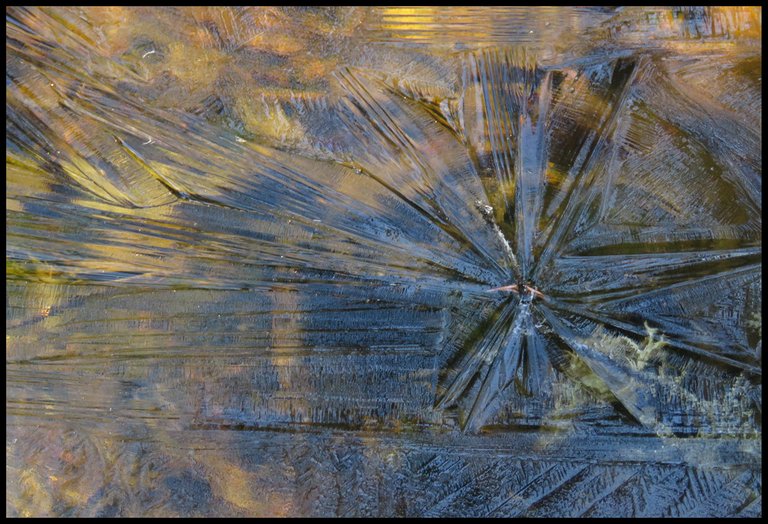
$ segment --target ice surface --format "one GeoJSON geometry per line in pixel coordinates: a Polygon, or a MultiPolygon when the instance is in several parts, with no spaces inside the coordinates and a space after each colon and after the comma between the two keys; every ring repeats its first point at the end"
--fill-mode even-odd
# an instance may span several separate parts
{"type": "Polygon", "coordinates": [[[761,514],[761,10],[757,8],[8,8],[6,20],[7,516],[106,516],[294,515],[337,516],[757,516],[761,514]]]}

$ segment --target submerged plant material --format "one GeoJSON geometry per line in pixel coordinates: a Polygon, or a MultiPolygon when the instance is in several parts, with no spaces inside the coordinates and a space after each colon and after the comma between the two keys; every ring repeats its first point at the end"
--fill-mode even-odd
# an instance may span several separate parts
{"type": "Polygon", "coordinates": [[[757,8],[57,8],[8,8],[6,21],[7,516],[760,516],[761,512],[761,10],[757,8]]]}

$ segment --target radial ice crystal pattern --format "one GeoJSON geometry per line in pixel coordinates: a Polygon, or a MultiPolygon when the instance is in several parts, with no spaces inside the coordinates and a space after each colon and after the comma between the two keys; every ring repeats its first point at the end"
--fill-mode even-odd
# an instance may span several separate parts
{"type": "Polygon", "coordinates": [[[759,12],[747,9],[549,8],[342,9],[256,8],[8,8],[6,20],[7,414],[14,514],[99,515],[309,514],[316,515],[445,515],[600,514],[655,515],[759,512],[759,472],[740,468],[755,457],[749,445],[761,431],[761,81],[759,12]],[[732,469],[715,470],[721,436],[733,438],[732,469]],[[732,491],[733,506],[708,506],[707,493],[732,491]]]}

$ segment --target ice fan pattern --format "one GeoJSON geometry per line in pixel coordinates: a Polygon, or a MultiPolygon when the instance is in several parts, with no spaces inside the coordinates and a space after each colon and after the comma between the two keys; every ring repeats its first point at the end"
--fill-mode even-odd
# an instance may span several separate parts
{"type": "MultiPolygon", "coordinates": [[[[248,515],[277,513],[280,488],[302,494],[284,514],[381,514],[385,506],[361,499],[327,502],[315,489],[343,476],[354,460],[435,497],[412,506],[399,490],[401,514],[441,515],[554,515],[564,486],[596,486],[579,513],[600,514],[600,501],[615,515],[759,512],[760,471],[701,472],[680,437],[695,437],[693,447],[722,446],[719,436],[752,443],[761,430],[761,110],[759,50],[674,48],[694,31],[714,41],[733,19],[709,12],[687,11],[675,41],[643,11],[573,11],[587,37],[558,52],[522,33],[464,33],[436,15],[429,24],[411,25],[411,16],[374,11],[355,21],[351,11],[308,14],[277,9],[161,11],[143,35],[115,23],[96,26],[92,12],[10,9],[6,17],[7,243],[7,418],[10,437],[32,439],[6,452],[26,491],[37,473],[18,465],[45,447],[63,463],[79,453],[135,470],[166,441],[207,452],[232,445],[246,464],[268,433],[298,478],[270,491],[269,509],[238,498],[214,479],[233,475],[220,459],[203,473],[175,465],[188,459],[182,452],[151,459],[164,465],[167,501],[112,503],[124,515],[164,507],[165,514],[206,514],[189,490],[248,515]],[[563,454],[569,445],[591,450],[588,437],[637,441],[639,470],[632,469],[619,442],[601,472],[563,454]],[[368,435],[398,463],[337,456],[339,446],[354,448],[368,435]],[[465,487],[490,475],[517,495],[471,499],[465,487]],[[690,484],[693,477],[706,487],[665,500],[645,483],[690,484]],[[143,447],[129,468],[125,441],[100,450],[99,435],[115,433],[143,447]],[[706,506],[707,492],[732,488],[738,509],[706,506]],[[492,462],[472,474],[468,456],[454,457],[450,448],[491,449],[475,458],[492,462]],[[469,478],[451,491],[442,478],[455,467],[469,478]],[[531,434],[564,435],[562,451],[542,451],[542,439],[557,447],[557,437],[530,439],[531,434]],[[630,509],[619,502],[621,489],[645,493],[630,509]],[[531,470],[507,462],[526,453],[539,454],[531,470]],[[679,453],[649,458],[666,438],[679,453]],[[544,479],[543,493],[523,495],[532,479],[544,479]],[[363,46],[343,21],[374,40],[363,46]],[[322,67],[297,60],[311,50],[322,67]],[[44,439],[61,441],[60,456],[44,439]],[[305,27],[288,18],[310,17],[305,27]],[[665,44],[644,42],[649,33],[665,44]]],[[[105,494],[136,482],[101,472],[85,507],[109,508],[105,494]]],[[[281,478],[244,466],[245,484],[281,478]]]]}

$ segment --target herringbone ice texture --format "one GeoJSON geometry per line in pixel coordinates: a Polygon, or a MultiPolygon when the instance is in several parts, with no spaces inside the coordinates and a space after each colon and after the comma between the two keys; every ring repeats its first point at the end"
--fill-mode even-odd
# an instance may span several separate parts
{"type": "Polygon", "coordinates": [[[757,8],[56,8],[8,8],[6,15],[6,285],[6,515],[18,516],[761,516],[761,9],[757,8]]]}

